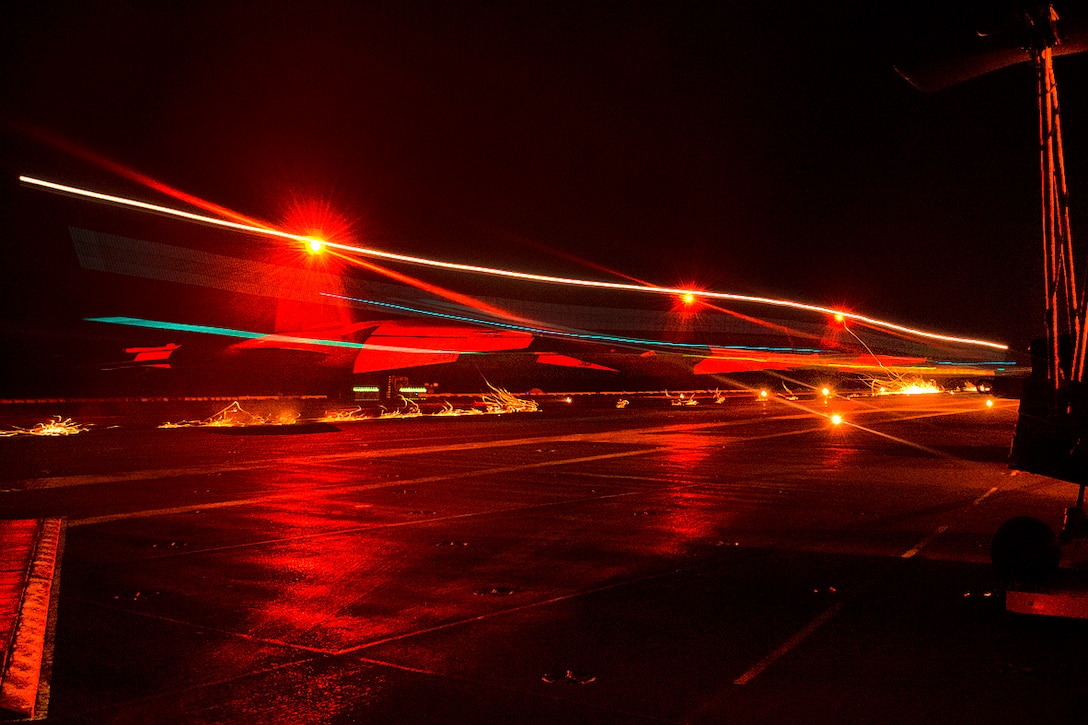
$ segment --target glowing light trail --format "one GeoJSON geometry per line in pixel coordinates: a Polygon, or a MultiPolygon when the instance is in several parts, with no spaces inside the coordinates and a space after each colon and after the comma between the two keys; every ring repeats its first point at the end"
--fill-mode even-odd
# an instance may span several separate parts
{"type": "Polygon", "coordinates": [[[177,323],[120,316],[113,317],[86,318],[87,321],[128,326],[231,337],[246,339],[266,339],[278,342],[362,349],[364,345],[360,343],[285,335],[260,333],[235,329],[183,323],[177,323]]]}
{"type": "Polygon", "coordinates": [[[533,321],[523,319],[497,307],[486,303],[476,298],[447,289],[438,285],[432,284],[400,272],[383,267],[371,262],[332,251],[330,254],[349,263],[377,273],[394,280],[446,299],[485,314],[515,323],[529,323],[533,321]]]}
{"type": "MultiPolygon", "coordinates": [[[[610,290],[681,296],[690,293],[691,289],[582,279],[538,274],[431,259],[328,241],[324,241],[325,247],[353,254],[448,270],[542,283],[610,290]]],[[[701,298],[725,300],[801,310],[859,322],[875,327],[899,332],[931,340],[1003,350],[1009,349],[1005,344],[977,339],[933,333],[902,325],[832,308],[776,298],[700,290],[699,294],[701,298]]],[[[144,210],[206,224],[290,240],[309,245],[315,238],[207,216],[154,204],[101,193],[20,175],[23,183],[72,195],[144,210]]]]}
{"type": "MultiPolygon", "coordinates": [[[[502,322],[421,309],[389,302],[359,298],[323,292],[321,296],[402,312],[474,324],[534,333],[549,336],[617,343],[639,346],[655,346],[702,351],[707,351],[710,346],[698,343],[685,343],[616,336],[568,330],[560,330],[502,322]]],[[[715,345],[715,348],[731,350],[746,350],[764,352],[779,352],[809,354],[819,354],[826,351],[816,348],[773,347],[769,346],[715,345]]]]}
{"type": "MultiPolygon", "coordinates": [[[[351,253],[414,264],[470,273],[483,274],[527,281],[602,289],[682,296],[690,294],[689,290],[681,288],[641,285],[543,275],[423,258],[337,243],[328,242],[327,246],[351,253]]],[[[844,313],[825,307],[788,300],[720,292],[700,291],[699,296],[706,298],[790,308],[827,315],[838,315],[876,327],[897,331],[932,340],[1004,350],[1008,349],[1007,345],[994,342],[927,332],[913,328],[853,313],[844,313]]]]}
{"type": "Polygon", "coordinates": [[[174,188],[58,135],[40,128],[24,127],[23,132],[46,144],[96,165],[104,169],[149,188],[210,212],[243,223],[263,228],[269,227],[260,221],[174,188]]]}
{"type": "Polygon", "coordinates": [[[327,246],[333,246],[329,243],[307,236],[298,235],[271,228],[217,218],[151,203],[92,191],[26,176],[19,176],[20,182],[71,195],[143,210],[206,224],[223,227],[245,232],[276,237],[299,242],[308,245],[314,241],[322,242],[327,246]]]}
{"type": "Polygon", "coordinates": [[[226,328],[119,316],[115,317],[85,318],[86,321],[137,327],[222,336],[289,345],[309,345],[392,352],[419,353],[478,354],[474,351],[467,351],[397,346],[324,339],[272,333],[262,333],[226,328]]]}

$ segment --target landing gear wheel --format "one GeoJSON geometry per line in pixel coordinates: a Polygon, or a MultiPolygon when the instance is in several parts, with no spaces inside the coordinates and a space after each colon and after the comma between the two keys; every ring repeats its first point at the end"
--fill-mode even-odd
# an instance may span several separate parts
{"type": "Polygon", "coordinates": [[[1034,517],[1020,516],[1007,521],[995,533],[991,547],[991,559],[998,578],[1005,583],[1039,583],[1057,571],[1060,557],[1060,550],[1057,537],[1048,525],[1034,517]]]}

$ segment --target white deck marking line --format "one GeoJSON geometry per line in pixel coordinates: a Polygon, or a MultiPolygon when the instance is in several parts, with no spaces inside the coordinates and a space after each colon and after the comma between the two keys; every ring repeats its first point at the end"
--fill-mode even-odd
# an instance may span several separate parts
{"type": "MultiPolygon", "coordinates": [[[[744,685],[750,682],[779,659],[794,649],[842,609],[848,600],[841,600],[820,615],[782,645],[764,658],[734,681],[735,685],[744,685]]],[[[949,525],[942,525],[935,531],[902,555],[902,558],[912,558],[925,546],[949,529],[949,525]]],[[[976,506],[998,490],[998,487],[993,487],[973,501],[970,506],[976,506]]]]}
{"type": "MultiPolygon", "coordinates": [[[[580,503],[599,501],[644,495],[647,491],[638,490],[574,498],[568,498],[521,506],[511,506],[422,519],[372,523],[358,526],[325,530],[318,533],[306,533],[290,536],[252,541],[215,547],[178,551],[151,557],[146,557],[143,561],[211,554],[228,550],[233,550],[284,543],[335,537],[361,532],[427,524],[482,516],[486,516],[580,503]]],[[[682,484],[678,482],[669,482],[667,486],[658,490],[663,492],[688,490],[704,487],[707,483],[699,482],[682,484]]],[[[659,448],[651,452],[664,452],[666,448],[659,448]]]]}
{"type": "Polygon", "coordinates": [[[780,646],[762,659],[735,680],[732,684],[739,685],[744,685],[749,683],[782,657],[797,647],[841,610],[846,605],[846,600],[841,600],[822,613],[780,646]]]}
{"type": "Polygon", "coordinates": [[[706,564],[698,564],[688,567],[673,568],[666,571],[653,573],[621,581],[609,583],[540,600],[491,611],[458,620],[446,622],[417,630],[390,635],[381,639],[365,642],[338,650],[331,653],[336,656],[350,654],[396,641],[436,632],[531,609],[548,606],[628,586],[637,585],[678,574],[683,572],[696,570],[706,564]]]}
{"type": "MultiPolygon", "coordinates": [[[[919,553],[923,548],[949,529],[951,524],[947,524],[939,527],[933,532],[901,555],[901,558],[908,559],[913,557],[919,553]]],[[[998,491],[998,487],[995,486],[974,500],[967,508],[971,508],[979,505],[987,498],[994,493],[998,491]]]]}
{"type": "MultiPolygon", "coordinates": [[[[307,490],[331,494],[405,486],[490,475],[554,466],[573,464],[656,453],[665,449],[657,447],[589,456],[478,470],[464,471],[412,479],[401,479],[378,483],[337,485],[318,488],[312,487],[307,490]]],[[[299,489],[233,500],[159,509],[139,511],[73,520],[68,521],[68,528],[92,525],[127,519],[184,513],[252,504],[266,503],[270,501],[296,498],[299,494],[299,489]]]]}
{"type": "Polygon", "coordinates": [[[991,495],[999,490],[996,486],[990,489],[972,502],[971,506],[977,506],[983,501],[991,495]]]}
{"type": "MultiPolygon", "coordinates": [[[[465,442],[443,445],[379,449],[367,449],[338,453],[319,453],[301,457],[294,455],[225,466],[218,464],[204,464],[187,467],[148,469],[110,474],[64,475],[23,480],[29,483],[26,490],[33,490],[147,480],[154,478],[169,478],[225,472],[232,472],[279,468],[286,463],[302,461],[311,464],[331,463],[354,460],[428,455],[442,453],[564,442],[619,443],[655,444],[652,440],[644,440],[645,436],[666,433],[750,425],[750,419],[707,423],[684,423],[630,430],[622,429],[589,433],[465,442]]],[[[790,415],[766,419],[760,422],[801,419],[810,416],[790,415]]]]}
{"type": "MultiPolygon", "coordinates": [[[[147,618],[285,648],[334,656],[341,656],[392,642],[448,629],[530,609],[547,606],[628,586],[637,585],[701,568],[706,564],[698,564],[688,567],[674,568],[661,572],[656,572],[617,582],[613,582],[536,601],[528,602],[422,628],[390,635],[377,639],[339,648],[316,647],[280,639],[263,637],[168,616],[142,611],[131,610],[116,604],[81,598],[81,602],[107,610],[121,612],[134,616],[147,618]]],[[[372,660],[379,664],[389,664],[376,660],[372,660]]]]}
{"type": "MultiPolygon", "coordinates": [[[[539,463],[469,471],[421,478],[401,479],[379,483],[366,483],[348,487],[338,482],[328,487],[310,487],[308,491],[338,492],[364,491],[463,478],[470,478],[474,476],[488,476],[521,470],[591,462],[595,460],[645,455],[666,451],[667,447],[653,446],[637,451],[626,451],[558,460],[545,460],[539,463]]],[[[71,527],[105,524],[130,518],[142,518],[152,516],[168,516],[172,514],[186,514],[216,508],[223,508],[291,499],[297,495],[298,491],[283,491],[283,492],[226,501],[151,509],[146,511],[71,519],[67,525],[71,527]]],[[[812,433],[814,428],[766,435],[759,437],[735,439],[735,442],[783,437],[812,433]]],[[[252,468],[270,467],[263,463],[252,468]]],[[[633,440],[625,441],[632,444],[640,444],[633,440]]],[[[222,470],[243,470],[241,467],[222,470]]],[[[536,439],[521,439],[536,442],[541,442],[536,439]]],[[[599,442],[622,442],[611,440],[599,442]]]]}
{"type": "MultiPolygon", "coordinates": [[[[673,431],[731,426],[738,423],[731,421],[726,423],[702,424],[683,424],[631,431],[612,431],[603,433],[512,439],[490,443],[486,442],[419,448],[318,455],[306,458],[309,463],[330,462],[371,457],[392,457],[398,455],[410,455],[557,442],[621,443],[631,445],[650,445],[646,449],[570,459],[403,480],[397,480],[374,484],[321,487],[313,487],[309,490],[332,493],[399,486],[536,468],[658,452],[665,449],[651,444],[658,442],[645,435],[673,431]]],[[[68,527],[96,524],[136,517],[183,513],[292,498],[297,492],[287,491],[250,498],[145,511],[69,520],[68,527]]],[[[283,461],[264,461],[246,465],[223,467],[203,466],[188,470],[153,470],[145,472],[153,476],[171,477],[201,472],[257,470],[279,466],[283,461]]],[[[117,476],[85,477],[92,480],[55,484],[61,486],[94,484],[133,480],[142,480],[140,472],[131,472],[117,476]]],[[[734,442],[812,433],[814,429],[801,430],[746,438],[735,438],[734,442]]],[[[54,487],[48,484],[40,488],[54,487]]]]}
{"type": "MultiPolygon", "coordinates": [[[[128,609],[112,604],[91,600],[81,600],[86,603],[103,609],[122,612],[134,616],[168,622],[203,631],[211,632],[311,654],[338,657],[350,655],[391,642],[402,640],[544,606],[555,604],[627,586],[640,584],[704,566],[700,564],[646,575],[633,579],[611,583],[539,601],[522,604],[416,630],[389,635],[380,639],[337,649],[313,647],[283,640],[263,638],[232,630],[213,627],[195,622],[128,609]]],[[[154,701],[162,698],[213,687],[253,676],[299,666],[318,660],[313,657],[302,657],[241,674],[195,684],[176,690],[127,701],[126,705],[154,701]]],[[[357,661],[401,670],[451,679],[461,679],[448,674],[377,659],[359,656],[357,661]]],[[[108,707],[103,706],[86,712],[97,712],[108,707]]]]}
{"type": "Polygon", "coordinates": [[[901,558],[908,559],[913,557],[919,553],[923,548],[949,529],[949,525],[941,525],[932,533],[920,541],[913,547],[901,554],[901,558]]]}
{"type": "MultiPolygon", "coordinates": [[[[408,448],[372,449],[342,453],[308,455],[305,460],[311,463],[323,463],[364,458],[382,458],[406,455],[425,455],[434,453],[559,442],[623,442],[623,438],[638,438],[644,435],[750,425],[753,420],[744,419],[709,423],[695,423],[675,424],[631,430],[605,431],[594,433],[547,436],[408,448]]],[[[102,474],[64,475],[27,479],[27,490],[32,490],[146,480],[152,478],[168,478],[224,472],[248,471],[279,467],[292,457],[257,461],[225,467],[217,464],[139,470],[106,475],[102,474]]],[[[760,423],[817,417],[822,418],[824,414],[813,411],[761,418],[760,423]]],[[[896,419],[892,422],[919,418],[958,414],[969,411],[956,410],[924,413],[896,419]]],[[[738,441],[755,440],[813,432],[813,428],[764,436],[740,437],[738,441]]],[[[865,415],[879,411],[857,411],[865,415]]]]}

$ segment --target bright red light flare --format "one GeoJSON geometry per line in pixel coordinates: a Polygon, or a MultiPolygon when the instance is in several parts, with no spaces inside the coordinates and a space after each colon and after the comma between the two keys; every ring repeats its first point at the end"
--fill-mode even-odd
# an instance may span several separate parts
{"type": "Polygon", "coordinates": [[[323,249],[324,242],[328,240],[349,240],[355,237],[356,224],[337,210],[331,202],[323,198],[293,196],[279,224],[280,228],[291,230],[309,238],[304,244],[312,254],[323,249]],[[322,244],[320,248],[314,244],[314,240],[322,244]]]}

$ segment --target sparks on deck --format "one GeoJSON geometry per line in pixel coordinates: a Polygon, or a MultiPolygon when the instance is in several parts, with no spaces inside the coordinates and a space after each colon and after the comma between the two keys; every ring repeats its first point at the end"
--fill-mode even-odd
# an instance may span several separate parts
{"type": "Polygon", "coordinates": [[[278,414],[265,416],[257,414],[244,410],[236,400],[228,406],[206,419],[164,423],[158,427],[163,429],[180,428],[205,427],[212,428],[280,425],[294,425],[300,416],[296,411],[284,411],[278,414]]]}
{"type": "Polygon", "coordinates": [[[39,423],[28,429],[17,427],[11,430],[0,431],[0,437],[13,437],[23,435],[28,435],[44,437],[51,437],[72,436],[89,430],[91,426],[73,422],[70,418],[63,419],[58,415],[49,421],[39,423]]]}

